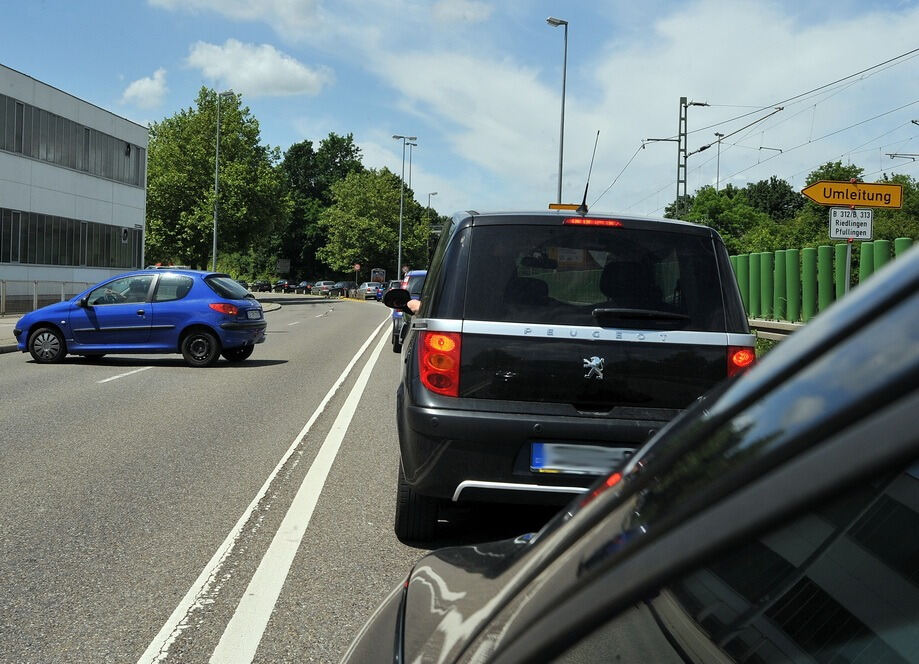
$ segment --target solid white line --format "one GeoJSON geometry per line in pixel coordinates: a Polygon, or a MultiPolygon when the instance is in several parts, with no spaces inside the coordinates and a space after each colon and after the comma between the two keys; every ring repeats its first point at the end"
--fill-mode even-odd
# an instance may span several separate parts
{"type": "Polygon", "coordinates": [[[300,323],[300,321],[296,321],[288,323],[288,326],[291,326],[296,325],[300,323]]]}
{"type": "Polygon", "coordinates": [[[254,658],[259,644],[269,621],[298,549],[305,534],[327,478],[381,351],[389,338],[383,336],[362,370],[305,477],[288,511],[243,595],[237,608],[210,659],[210,664],[250,664],[254,658]]]}
{"type": "Polygon", "coordinates": [[[134,374],[143,371],[153,368],[152,366],[148,366],[137,369],[121,374],[105,379],[96,382],[99,384],[105,383],[111,381],[134,374]]]}
{"type": "Polygon", "coordinates": [[[217,592],[210,590],[220,575],[220,570],[233,550],[238,539],[258,504],[263,500],[275,478],[295,451],[361,356],[389,319],[386,319],[373,331],[353,357],[325,396],[254,498],[223,542],[203,569],[198,577],[139,659],[137,664],[151,664],[162,661],[167,657],[171,645],[191,623],[192,613],[212,601],[211,596],[217,592]]]}

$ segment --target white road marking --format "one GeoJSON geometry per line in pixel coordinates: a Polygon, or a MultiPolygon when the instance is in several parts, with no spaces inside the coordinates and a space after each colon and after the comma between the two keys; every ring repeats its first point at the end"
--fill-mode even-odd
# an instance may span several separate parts
{"type": "Polygon", "coordinates": [[[296,325],[300,323],[300,321],[296,321],[288,323],[288,326],[291,326],[296,325]]]}
{"type": "Polygon", "coordinates": [[[105,379],[96,382],[99,384],[105,383],[137,373],[143,371],[154,368],[152,366],[148,366],[137,369],[121,374],[105,379]]]}
{"type": "Polygon", "coordinates": [[[215,592],[212,588],[220,576],[220,570],[232,552],[238,539],[259,503],[263,500],[275,478],[293,454],[339,388],[348,376],[360,357],[370,345],[374,338],[389,320],[384,320],[370,335],[352,358],[318,406],[254,498],[223,542],[215,552],[198,577],[139,659],[137,664],[151,664],[164,661],[169,653],[169,649],[178,637],[191,625],[192,615],[196,610],[213,601],[212,596],[215,592]]]}
{"type": "Polygon", "coordinates": [[[304,479],[280,526],[243,595],[236,610],[210,659],[210,664],[250,664],[254,658],[258,647],[299,547],[307,529],[328,475],[380,354],[388,338],[383,336],[364,366],[304,479]]]}

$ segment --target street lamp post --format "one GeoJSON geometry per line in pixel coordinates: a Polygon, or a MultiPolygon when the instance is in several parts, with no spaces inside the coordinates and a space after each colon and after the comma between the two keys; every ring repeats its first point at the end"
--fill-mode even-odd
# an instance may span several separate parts
{"type": "Polygon", "coordinates": [[[400,203],[399,220],[398,237],[397,266],[396,273],[398,278],[402,279],[401,268],[402,237],[403,221],[404,193],[405,185],[404,177],[405,163],[405,147],[407,141],[413,141],[417,140],[417,136],[392,135],[393,139],[402,141],[402,169],[400,179],[400,203]]]}
{"type": "Polygon", "coordinates": [[[417,147],[417,143],[410,142],[406,144],[409,148],[409,168],[408,187],[411,191],[412,187],[412,148],[417,147]]]}
{"type": "Polygon", "coordinates": [[[219,189],[218,181],[219,179],[219,154],[220,132],[220,103],[222,98],[234,97],[234,93],[233,94],[232,90],[223,92],[217,94],[217,112],[215,154],[214,202],[213,215],[212,265],[212,270],[216,272],[217,244],[218,197],[219,189]]]}
{"type": "Polygon", "coordinates": [[[427,240],[427,259],[430,263],[431,250],[430,252],[430,238],[432,230],[430,227],[431,209],[431,197],[438,194],[438,192],[430,192],[427,194],[428,198],[427,206],[429,229],[428,227],[427,240]]]}
{"type": "Polygon", "coordinates": [[[717,132],[714,132],[714,134],[717,138],[718,148],[717,146],[716,175],[716,193],[720,188],[720,148],[721,140],[725,134],[717,132]]]}
{"type": "Polygon", "coordinates": [[[560,137],[557,198],[557,203],[561,203],[563,167],[564,122],[565,110],[565,95],[566,81],[567,59],[568,21],[549,16],[546,20],[548,24],[554,27],[564,26],[564,46],[563,67],[560,126],[560,137]]]}

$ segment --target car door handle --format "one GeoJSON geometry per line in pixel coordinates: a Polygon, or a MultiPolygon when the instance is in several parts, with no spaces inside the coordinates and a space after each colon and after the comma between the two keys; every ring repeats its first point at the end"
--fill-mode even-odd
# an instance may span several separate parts
{"type": "Polygon", "coordinates": [[[143,309],[138,309],[136,313],[138,314],[136,315],[143,317],[145,314],[145,310],[143,309]]]}

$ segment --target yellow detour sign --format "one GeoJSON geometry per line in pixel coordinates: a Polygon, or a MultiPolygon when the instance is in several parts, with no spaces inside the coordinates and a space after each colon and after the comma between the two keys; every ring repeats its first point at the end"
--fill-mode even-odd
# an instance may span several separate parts
{"type": "Polygon", "coordinates": [[[837,181],[819,181],[801,190],[802,194],[819,204],[825,205],[866,207],[897,208],[902,207],[902,184],[856,183],[837,181]]]}

